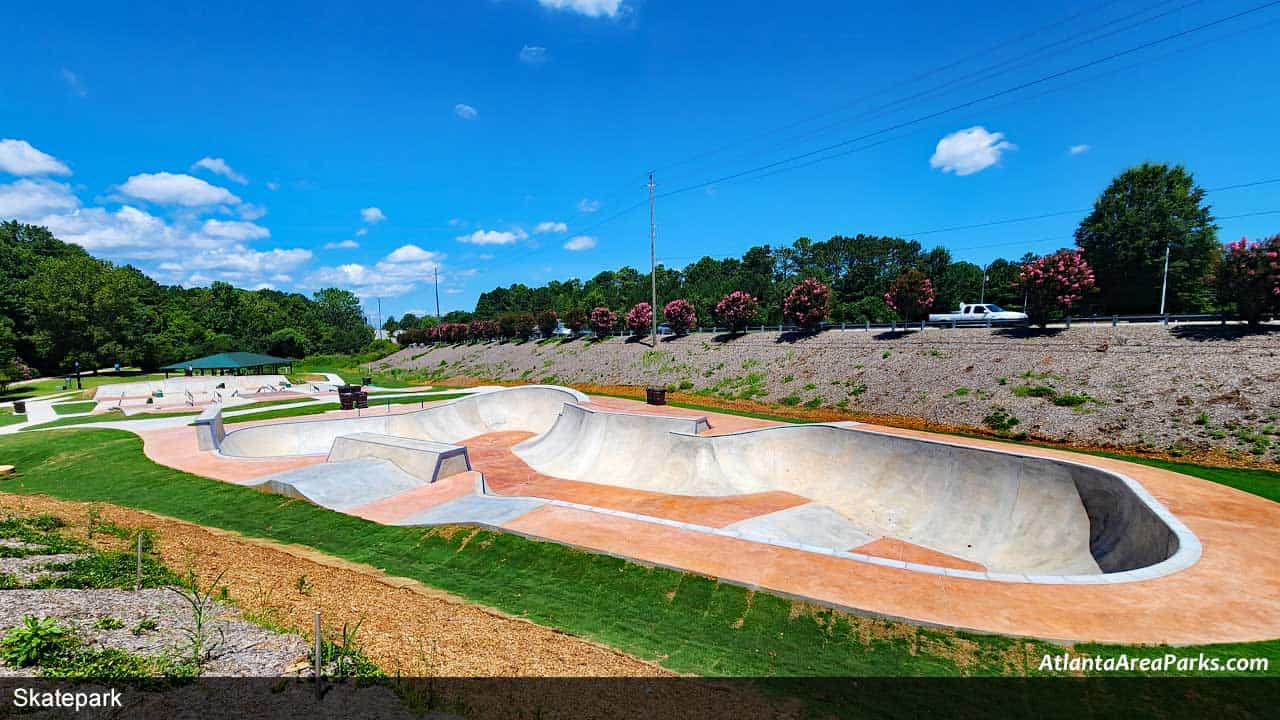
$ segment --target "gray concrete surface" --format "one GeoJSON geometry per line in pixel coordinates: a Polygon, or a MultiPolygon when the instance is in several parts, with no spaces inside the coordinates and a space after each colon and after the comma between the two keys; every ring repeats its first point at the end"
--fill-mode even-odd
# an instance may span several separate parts
{"type": "Polygon", "coordinates": [[[461,446],[371,433],[358,433],[336,437],[327,459],[328,464],[363,458],[379,458],[389,460],[406,473],[417,478],[424,484],[433,482],[471,469],[466,448],[461,446]]]}
{"type": "Polygon", "coordinates": [[[389,460],[378,458],[362,458],[338,462],[322,463],[265,477],[250,486],[262,491],[306,500],[326,508],[343,511],[392,496],[423,485],[422,480],[406,472],[389,460]]]}
{"type": "Polygon", "coordinates": [[[547,501],[536,498],[522,497],[507,497],[472,494],[431,508],[399,520],[393,524],[403,526],[457,524],[478,524],[497,528],[519,516],[545,505],[547,501]]]}
{"type": "Polygon", "coordinates": [[[876,535],[857,525],[839,512],[820,504],[811,503],[751,518],[728,525],[726,529],[737,531],[745,536],[764,537],[771,541],[815,546],[839,550],[850,550],[876,539],[876,535]]]}

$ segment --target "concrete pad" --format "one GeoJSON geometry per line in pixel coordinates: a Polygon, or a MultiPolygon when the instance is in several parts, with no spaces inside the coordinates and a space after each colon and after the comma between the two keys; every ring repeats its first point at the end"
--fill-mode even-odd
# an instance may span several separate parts
{"type": "Polygon", "coordinates": [[[874,535],[831,508],[814,503],[799,506],[751,518],[729,525],[728,529],[738,531],[742,536],[755,537],[832,549],[845,548],[862,545],[871,541],[874,535]]]}
{"type": "Polygon", "coordinates": [[[461,498],[415,513],[391,524],[402,526],[418,526],[456,524],[477,524],[498,528],[546,504],[545,501],[532,498],[506,498],[498,496],[485,496],[470,494],[461,498]]]}

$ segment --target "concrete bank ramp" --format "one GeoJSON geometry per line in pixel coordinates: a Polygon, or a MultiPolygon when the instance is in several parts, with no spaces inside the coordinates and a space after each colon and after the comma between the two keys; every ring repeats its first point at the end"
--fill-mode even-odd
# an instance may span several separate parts
{"type": "Polygon", "coordinates": [[[839,513],[868,536],[891,536],[983,565],[992,572],[1038,575],[1092,575],[1142,568],[1168,559],[1179,549],[1178,535],[1169,523],[1181,525],[1137,484],[1121,476],[1088,465],[873,432],[845,423],[784,426],[715,436],[701,436],[685,431],[661,432],[659,420],[600,418],[582,408],[567,406],[551,432],[514,447],[515,452],[538,472],[562,478],[679,495],[708,496],[783,491],[804,496],[839,513]],[[597,438],[602,421],[608,434],[597,438]]]}
{"type": "Polygon", "coordinates": [[[553,426],[564,403],[587,402],[586,396],[570,389],[551,386],[522,386],[471,395],[411,413],[371,415],[357,418],[324,419],[263,425],[239,429],[226,434],[219,451],[225,455],[239,457],[265,457],[306,454],[327,454],[338,437],[363,433],[370,433],[453,444],[463,439],[491,432],[515,430],[542,434],[553,426]]]}
{"type": "Polygon", "coordinates": [[[443,443],[369,433],[358,433],[336,437],[326,462],[337,463],[362,458],[379,458],[391,461],[403,471],[424,483],[432,483],[445,477],[468,471],[472,468],[465,447],[443,443]]]}
{"type": "Polygon", "coordinates": [[[332,510],[343,511],[371,503],[422,486],[422,480],[406,472],[389,460],[377,458],[362,458],[345,461],[322,463],[265,477],[249,486],[262,491],[305,500],[332,510]]]}

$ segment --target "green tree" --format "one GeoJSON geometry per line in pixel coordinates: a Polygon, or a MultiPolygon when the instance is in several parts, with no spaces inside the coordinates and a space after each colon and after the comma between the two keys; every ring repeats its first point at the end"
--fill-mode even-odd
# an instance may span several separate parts
{"type": "Polygon", "coordinates": [[[1149,313],[1158,310],[1165,254],[1169,249],[1168,312],[1199,312],[1211,309],[1215,293],[1211,279],[1220,251],[1210,206],[1204,202],[1205,191],[1195,183],[1191,173],[1179,165],[1145,163],[1124,171],[1106,188],[1075,233],[1076,242],[1096,272],[1100,310],[1109,313],[1149,313]]]}
{"type": "Polygon", "coordinates": [[[320,336],[318,348],[320,352],[353,354],[373,340],[374,334],[373,330],[366,321],[360,306],[359,298],[352,292],[335,288],[326,288],[316,292],[313,298],[316,305],[316,315],[320,325],[320,336]]]}

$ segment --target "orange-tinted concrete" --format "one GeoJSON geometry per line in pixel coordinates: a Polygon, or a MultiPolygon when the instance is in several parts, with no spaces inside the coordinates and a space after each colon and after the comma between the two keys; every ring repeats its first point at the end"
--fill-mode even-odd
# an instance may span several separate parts
{"type": "Polygon", "coordinates": [[[479,472],[471,471],[447,477],[430,484],[421,486],[405,492],[345,511],[350,514],[384,524],[389,524],[414,514],[468,495],[474,491],[476,483],[480,476],[479,472]]]}
{"type": "MultiPolygon", "coordinates": [[[[875,431],[1083,462],[1126,474],[1141,484],[1196,534],[1204,547],[1200,561],[1189,568],[1154,580],[1102,585],[1007,583],[957,578],[894,568],[561,507],[545,506],[507,523],[512,531],[656,564],[686,569],[740,583],[876,614],[983,631],[1061,639],[1135,643],[1195,644],[1280,638],[1280,505],[1222,485],[1146,466],[1052,450],[863,425],[875,431]]],[[[564,499],[584,503],[582,492],[591,492],[591,502],[639,513],[682,507],[690,498],[624,491],[540,477],[509,451],[526,433],[495,433],[467,441],[474,469],[482,471],[492,489],[578,494],[564,499]]],[[[261,461],[231,460],[197,452],[191,427],[148,433],[147,454],[154,460],[212,477],[241,480],[287,469],[289,463],[308,464],[323,458],[290,458],[261,461]]],[[[708,416],[715,432],[770,426],[767,421],[665,407],[612,398],[592,398],[594,407],[615,411],[708,416]]],[[[917,555],[925,549],[877,541],[856,549],[887,557],[956,568],[955,560],[917,555]]],[[[739,498],[699,498],[698,517],[721,518],[719,503],[743,501],[739,498]]],[[[362,511],[383,512],[368,505],[362,511]]]]}
{"type": "Polygon", "coordinates": [[[882,537],[873,541],[849,550],[849,552],[907,562],[961,570],[985,571],[985,567],[977,563],[891,537],[882,537]]]}
{"type": "Polygon", "coordinates": [[[595,483],[567,480],[539,474],[530,468],[510,450],[512,446],[530,437],[531,433],[501,432],[483,435],[465,440],[473,466],[484,473],[489,490],[495,494],[513,496],[527,496],[559,500],[714,527],[723,527],[742,520],[808,503],[809,499],[786,492],[772,492],[714,497],[676,495],[631,489],[595,483]]]}

